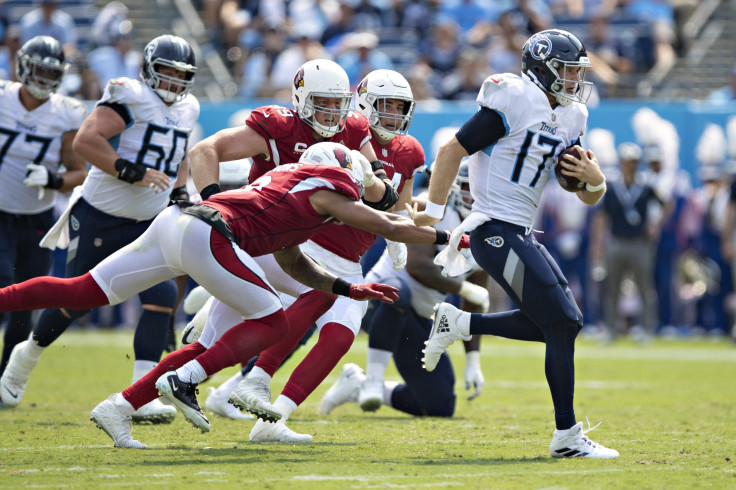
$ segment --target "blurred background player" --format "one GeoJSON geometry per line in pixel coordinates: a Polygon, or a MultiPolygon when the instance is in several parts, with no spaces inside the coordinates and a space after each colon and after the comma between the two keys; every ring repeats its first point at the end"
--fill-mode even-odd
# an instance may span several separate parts
{"type": "MultiPolygon", "coordinates": [[[[519,309],[493,314],[468,314],[447,303],[436,305],[424,359],[426,369],[432,372],[445,349],[457,340],[468,340],[472,334],[488,334],[521,340],[546,343],[545,372],[555,411],[555,429],[549,450],[552,457],[616,458],[619,452],[594,443],[586,435],[582,422],[576,422],[574,407],[574,347],[583,319],[562,272],[544,247],[535,240],[532,229],[539,202],[553,164],[561,165],[563,175],[576,177],[587,184],[576,195],[587,205],[595,205],[605,193],[605,179],[592,152],[579,147],[579,141],[585,130],[588,113],[586,105],[593,84],[585,81],[586,71],[591,65],[584,47],[578,38],[565,30],[549,29],[532,35],[522,48],[521,76],[506,73],[493,75],[485,80],[476,100],[480,108],[439,151],[433,169],[426,210],[412,213],[416,224],[435,224],[442,217],[449,192],[463,158],[469,155],[470,181],[474,201],[472,213],[452,235],[471,230],[471,250],[475,259],[504,289],[519,309]],[[576,147],[579,158],[567,155],[564,160],[550,161],[571,145],[576,147]]],[[[456,275],[469,267],[453,247],[452,240],[443,261],[447,274],[456,275]]]]}
{"type": "Polygon", "coordinates": [[[662,216],[662,202],[637,168],[642,156],[642,149],[633,142],[624,142],[617,147],[621,170],[620,178],[609,182],[609,191],[604,195],[601,205],[597,210],[592,228],[592,261],[605,263],[606,275],[604,286],[603,314],[608,340],[614,340],[619,332],[620,309],[619,304],[623,280],[627,277],[631,277],[641,301],[641,326],[644,330],[635,336],[638,341],[649,341],[657,329],[657,298],[654,286],[654,253],[658,242],[662,216]]]}
{"type": "MultiPolygon", "coordinates": [[[[380,166],[372,164],[373,168],[385,175],[387,189],[391,187],[399,194],[389,201],[384,197],[380,203],[368,204],[380,210],[389,210],[395,205],[398,211],[411,201],[414,174],[424,169],[424,153],[417,140],[407,134],[414,112],[414,101],[410,86],[402,74],[389,70],[374,70],[359,83],[356,94],[357,117],[365,116],[370,124],[370,145],[380,161],[380,166]]],[[[350,348],[360,328],[361,321],[367,309],[367,304],[339,297],[324,315],[316,320],[319,337],[317,343],[297,367],[274,404],[285,416],[277,424],[258,420],[250,433],[250,441],[312,442],[312,435],[295,433],[284,424],[286,419],[326,377],[350,348]]],[[[303,250],[333,273],[353,282],[363,278],[360,259],[376,240],[376,235],[335,222],[328,224],[309,241],[302,245],[303,250]]],[[[301,329],[296,330],[293,325],[288,338],[261,354],[253,369],[233,393],[268,386],[275,370],[303,337],[310,325],[304,323],[301,329]]],[[[404,268],[406,261],[406,245],[389,241],[387,247],[396,268],[404,268]]],[[[370,180],[363,183],[371,190],[373,177],[369,174],[370,180]]],[[[396,213],[407,215],[406,210],[396,213]]]]}
{"type": "MultiPolygon", "coordinates": [[[[422,350],[431,327],[432,307],[450,294],[458,294],[463,298],[465,310],[475,312],[487,311],[489,306],[489,292],[484,286],[489,277],[476,264],[473,276],[476,284],[460,278],[442,276],[440,267],[432,262],[439,249],[436,245],[409,245],[406,269],[395,270],[387,249],[365,279],[378,281],[395,286],[399,291],[399,300],[387,308],[375,303],[363,320],[363,327],[369,334],[366,375],[358,365],[351,363],[344,366],[338,379],[322,399],[319,410],[321,414],[328,414],[336,407],[347,402],[357,402],[363,411],[377,411],[383,404],[412,415],[449,417],[454,414],[456,398],[454,391],[455,377],[449,354],[443,353],[436,369],[429,373],[421,367],[422,350]],[[392,357],[404,383],[384,382],[385,371],[392,357]]],[[[467,163],[462,163],[448,207],[442,220],[436,225],[438,229],[455,229],[469,213],[472,200],[469,189],[467,163]]],[[[472,341],[466,343],[466,365],[465,376],[466,388],[474,387],[471,399],[480,394],[484,381],[480,366],[479,349],[480,337],[476,336],[472,341]]]]}
{"type": "MultiPolygon", "coordinates": [[[[0,287],[48,274],[52,263],[52,252],[39,246],[39,240],[54,224],[54,201],[57,191],[69,191],[83,182],[87,174],[86,163],[72,147],[73,140],[87,113],[86,106],[77,100],[55,93],[61,84],[67,65],[61,44],[49,36],[37,36],[26,42],[15,55],[16,71],[19,82],[0,81],[0,132],[3,136],[0,172],[0,287]]],[[[32,327],[32,311],[12,312],[5,330],[0,372],[2,376],[13,349],[17,344],[27,339],[32,327]]],[[[9,405],[14,403],[13,396],[8,392],[9,405]]],[[[0,313],[0,324],[4,315],[0,313]]]]}
{"type": "MultiPolygon", "coordinates": [[[[190,92],[196,70],[195,55],[190,45],[180,37],[164,35],[152,40],[145,48],[141,80],[118,78],[109,82],[101,99],[82,125],[74,142],[74,149],[93,165],[83,184],[71,199],[66,211],[42,242],[44,246],[68,248],[66,277],[76,277],[88,271],[108,255],[130,243],[142,234],[153,220],[169,203],[169,198],[186,198],[187,160],[187,140],[199,116],[199,102],[190,92]]],[[[135,359],[133,381],[143,376],[158,363],[166,343],[170,318],[178,294],[174,280],[167,280],[139,294],[143,309],[134,338],[135,359]]],[[[13,393],[12,405],[20,403],[32,369],[36,366],[43,351],[66,330],[73,320],[83,316],[89,311],[53,308],[42,313],[30,339],[17,345],[0,383],[0,392],[3,399],[13,393]]],[[[133,420],[160,423],[172,422],[176,410],[156,400],[133,414],[133,420]]]]}

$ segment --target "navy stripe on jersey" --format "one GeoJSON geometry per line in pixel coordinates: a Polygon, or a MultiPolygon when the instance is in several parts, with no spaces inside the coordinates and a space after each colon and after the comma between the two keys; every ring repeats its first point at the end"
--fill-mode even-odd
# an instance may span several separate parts
{"type": "Polygon", "coordinates": [[[113,110],[122,118],[126,125],[126,129],[131,127],[133,123],[132,116],[128,107],[123,104],[111,102],[100,102],[97,106],[104,106],[109,108],[113,110]]]}

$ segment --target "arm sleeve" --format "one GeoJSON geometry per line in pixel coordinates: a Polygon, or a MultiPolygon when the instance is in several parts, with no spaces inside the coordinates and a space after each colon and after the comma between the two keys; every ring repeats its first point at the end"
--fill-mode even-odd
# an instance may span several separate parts
{"type": "Polygon", "coordinates": [[[508,133],[508,129],[501,114],[495,110],[485,107],[481,107],[471,118],[467,120],[456,134],[456,138],[470,156],[471,155],[495,143],[508,133]]]}

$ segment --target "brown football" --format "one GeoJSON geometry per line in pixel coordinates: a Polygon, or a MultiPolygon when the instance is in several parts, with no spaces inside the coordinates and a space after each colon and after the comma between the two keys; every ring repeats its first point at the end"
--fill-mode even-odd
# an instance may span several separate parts
{"type": "MultiPolygon", "coordinates": [[[[564,155],[569,154],[579,159],[579,154],[575,147],[569,147],[560,154],[557,163],[554,167],[555,176],[558,182],[563,189],[569,192],[576,192],[582,189],[585,185],[582,181],[575,177],[562,174],[561,171],[563,168],[559,162],[563,160],[564,155]]],[[[567,163],[571,163],[566,160],[567,163]]]]}

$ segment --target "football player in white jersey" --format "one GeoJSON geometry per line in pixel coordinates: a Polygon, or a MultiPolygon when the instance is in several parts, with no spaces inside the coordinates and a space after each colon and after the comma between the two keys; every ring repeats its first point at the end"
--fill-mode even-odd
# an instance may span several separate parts
{"type": "MultiPolygon", "coordinates": [[[[188,174],[187,142],[199,115],[199,102],[190,92],[196,70],[194,51],[184,39],[169,34],[152,39],[145,48],[140,80],[121,78],[110,80],[101,99],[82,125],[72,146],[94,166],[81,187],[72,198],[66,213],[42,242],[52,248],[68,246],[67,277],[81,276],[106,257],[139,237],[159,213],[169,205],[169,200],[187,198],[185,185],[188,174]]],[[[143,308],[134,339],[135,360],[133,382],[142,377],[158,363],[166,342],[169,319],[178,293],[174,280],[168,280],[138,294],[143,308]]],[[[33,331],[32,338],[17,345],[0,384],[3,399],[12,394],[12,405],[20,403],[31,371],[37,363],[43,350],[62,334],[73,320],[86,314],[90,310],[45,309],[33,331]]],[[[132,420],[159,423],[172,422],[176,412],[174,408],[155,401],[138,409],[132,420]]]]}
{"type": "MultiPolygon", "coordinates": [[[[37,36],[26,42],[16,54],[16,71],[20,82],[0,81],[0,287],[50,273],[52,252],[39,246],[38,239],[50,229],[54,221],[53,206],[57,190],[68,191],[82,183],[87,173],[86,163],[72,148],[73,140],[87,113],[87,109],[80,101],[54,93],[60,87],[67,65],[62,48],[58,41],[48,36],[37,36]],[[62,163],[65,171],[60,173],[62,163]]],[[[0,371],[2,376],[14,346],[28,338],[31,327],[31,311],[11,313],[5,332],[0,371]]]]}
{"type": "Polygon", "coordinates": [[[579,178],[585,185],[576,195],[587,205],[595,205],[605,193],[605,180],[594,154],[579,147],[579,138],[584,132],[588,114],[585,104],[593,85],[585,80],[585,71],[591,66],[584,47],[577,37],[566,31],[551,29],[534,34],[525,44],[522,51],[522,75],[503,74],[490,76],[484,81],[477,99],[480,108],[439,151],[430,183],[428,204],[424,212],[413,213],[416,224],[434,224],[442,217],[449,192],[462,158],[469,155],[470,184],[474,200],[473,211],[459,228],[471,231],[471,248],[474,258],[507,292],[519,309],[501,313],[470,315],[444,302],[435,306],[433,325],[423,359],[427,370],[433,370],[445,349],[454,341],[478,334],[489,334],[546,344],[545,372],[553,400],[556,428],[549,450],[552,457],[616,458],[618,453],[586,438],[582,422],[577,423],[573,407],[574,383],[574,344],[583,320],[564,276],[545,248],[537,243],[531,231],[542,191],[559,154],[568,147],[576,146],[578,158],[568,155],[562,162],[562,174],[579,178]]]}
{"type": "MultiPolygon", "coordinates": [[[[443,353],[436,369],[429,373],[422,368],[419,358],[432,323],[433,306],[450,294],[459,294],[463,299],[463,310],[476,312],[487,311],[490,303],[489,292],[485,286],[488,275],[475,263],[473,272],[457,278],[442,276],[440,267],[432,263],[440,249],[434,245],[409,245],[405,270],[396,270],[387,248],[366,276],[366,280],[379,280],[399,289],[399,300],[387,307],[373,302],[361,325],[369,334],[368,349],[365,375],[358,365],[351,363],[344,365],[338,379],[325,395],[320,404],[319,413],[326,415],[339,405],[349,402],[357,402],[363,411],[377,411],[383,404],[415,416],[452,417],[456,403],[454,370],[448,354],[443,353]],[[384,375],[391,358],[404,382],[384,381],[384,375]]],[[[453,187],[447,212],[437,226],[441,229],[454,229],[470,214],[472,199],[469,191],[467,163],[463,163],[453,187]]],[[[467,389],[475,388],[469,399],[473,399],[481,393],[484,381],[480,365],[479,351],[480,337],[475,335],[473,340],[465,343],[466,359],[465,380],[467,389]]]]}

